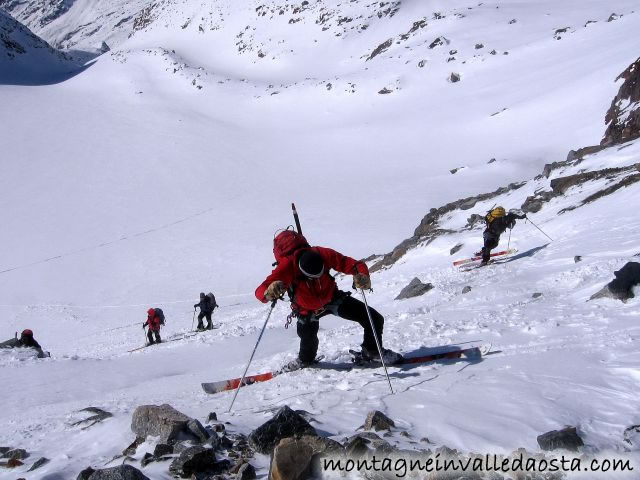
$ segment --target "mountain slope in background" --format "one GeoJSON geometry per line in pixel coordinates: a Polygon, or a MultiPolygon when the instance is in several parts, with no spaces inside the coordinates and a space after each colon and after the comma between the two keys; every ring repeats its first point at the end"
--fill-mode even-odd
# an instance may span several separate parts
{"type": "Polygon", "coordinates": [[[64,54],[54,49],[46,42],[34,34],[27,28],[0,10],[0,85],[5,84],[32,85],[54,83],[69,78],[73,72],[78,70],[77,66],[64,54]]]}

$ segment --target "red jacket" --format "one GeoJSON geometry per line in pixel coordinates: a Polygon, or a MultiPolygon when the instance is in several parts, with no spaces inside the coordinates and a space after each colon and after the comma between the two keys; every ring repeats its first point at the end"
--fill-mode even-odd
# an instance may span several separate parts
{"type": "Polygon", "coordinates": [[[159,331],[161,327],[161,320],[155,313],[152,315],[148,315],[148,317],[146,323],[152,331],[159,331]]]}
{"type": "Polygon", "coordinates": [[[343,255],[332,249],[321,247],[313,247],[309,249],[300,249],[291,256],[283,259],[272,272],[256,290],[255,294],[258,299],[264,303],[268,301],[264,296],[266,290],[273,281],[280,281],[284,282],[288,290],[293,289],[292,309],[297,310],[304,315],[322,308],[331,301],[337,288],[335,281],[329,274],[330,269],[347,274],[359,273],[369,275],[368,269],[365,263],[343,255]],[[317,279],[308,278],[300,270],[298,264],[298,258],[305,250],[312,250],[321,255],[324,261],[325,269],[323,275],[317,279]]]}

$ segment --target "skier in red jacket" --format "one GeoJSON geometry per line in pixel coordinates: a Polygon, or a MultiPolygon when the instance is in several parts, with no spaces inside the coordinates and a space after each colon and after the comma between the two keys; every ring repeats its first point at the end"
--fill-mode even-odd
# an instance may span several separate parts
{"type": "Polygon", "coordinates": [[[143,327],[148,326],[149,328],[147,333],[147,337],[150,345],[156,343],[161,343],[160,330],[163,321],[161,316],[157,315],[156,310],[157,309],[151,308],[148,311],[148,316],[147,320],[143,323],[143,327]],[[155,343],[154,340],[154,335],[155,337],[155,343]]]}
{"type": "MultiPolygon", "coordinates": [[[[291,369],[307,366],[315,361],[318,345],[319,317],[330,314],[359,323],[364,328],[364,339],[362,345],[363,359],[380,361],[380,357],[364,303],[351,297],[349,293],[339,290],[334,279],[328,272],[333,269],[339,272],[353,275],[354,286],[359,289],[370,289],[371,285],[368,268],[365,263],[343,255],[332,249],[321,247],[301,248],[289,256],[280,260],[277,266],[256,290],[255,296],[264,303],[280,298],[286,291],[291,299],[292,315],[297,318],[297,333],[300,339],[299,358],[287,367],[291,369]]],[[[381,343],[384,319],[374,308],[369,308],[378,337],[381,343]]],[[[400,354],[383,348],[383,360],[390,365],[402,359],[400,354]]]]}

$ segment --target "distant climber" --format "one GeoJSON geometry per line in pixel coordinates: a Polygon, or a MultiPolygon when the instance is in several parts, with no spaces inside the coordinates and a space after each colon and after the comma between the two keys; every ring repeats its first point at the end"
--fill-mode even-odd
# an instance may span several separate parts
{"type": "Polygon", "coordinates": [[[143,324],[143,328],[148,327],[147,336],[150,345],[162,342],[160,334],[161,325],[165,324],[164,314],[160,308],[151,308],[147,311],[148,315],[147,320],[143,324]]]}
{"type": "Polygon", "coordinates": [[[497,206],[489,211],[485,217],[486,228],[483,233],[484,245],[481,252],[477,252],[482,255],[482,264],[487,264],[490,259],[490,251],[498,246],[501,234],[505,232],[507,228],[513,229],[516,223],[516,219],[525,219],[527,215],[519,215],[513,212],[507,214],[503,206],[497,206]]]}
{"type": "MultiPolygon", "coordinates": [[[[321,247],[310,247],[303,235],[291,230],[285,230],[274,238],[274,252],[277,262],[277,266],[255,291],[256,298],[265,303],[280,298],[285,292],[290,296],[292,313],[288,319],[297,319],[297,333],[300,339],[298,358],[285,368],[293,369],[307,366],[315,362],[319,344],[318,335],[320,317],[331,314],[359,323],[364,329],[362,348],[362,359],[380,361],[380,356],[364,303],[351,297],[349,293],[339,290],[334,279],[329,273],[331,269],[353,276],[354,287],[360,289],[371,289],[371,283],[368,269],[365,263],[343,255],[332,249],[321,247]]],[[[382,339],[384,317],[374,309],[370,308],[371,315],[380,343],[382,339]]],[[[383,348],[382,353],[385,363],[391,364],[402,360],[401,354],[383,348]]]]}
{"type": "Polygon", "coordinates": [[[198,315],[198,320],[197,329],[201,330],[205,329],[203,322],[203,318],[207,318],[207,324],[206,329],[210,331],[213,327],[211,317],[214,310],[218,306],[215,297],[212,292],[205,295],[202,291],[200,294],[200,302],[194,305],[194,309],[196,308],[200,308],[200,312],[198,315]]]}
{"type": "Polygon", "coordinates": [[[20,338],[17,338],[17,333],[15,338],[8,340],[4,342],[0,343],[0,348],[33,348],[38,353],[37,358],[45,358],[50,356],[49,352],[44,352],[38,342],[34,338],[32,330],[26,329],[22,331],[20,338]]]}

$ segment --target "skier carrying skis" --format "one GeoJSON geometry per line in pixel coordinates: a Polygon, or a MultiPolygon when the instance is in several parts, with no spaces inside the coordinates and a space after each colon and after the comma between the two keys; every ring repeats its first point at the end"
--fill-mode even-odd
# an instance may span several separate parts
{"type": "Polygon", "coordinates": [[[200,312],[198,315],[198,319],[197,330],[204,330],[203,320],[206,316],[207,322],[206,330],[211,330],[213,327],[212,323],[211,316],[214,310],[218,306],[216,302],[215,297],[212,293],[205,295],[202,291],[200,294],[200,302],[194,305],[194,309],[196,308],[200,308],[200,312]]]}
{"type": "Polygon", "coordinates": [[[147,320],[143,324],[143,330],[147,325],[149,328],[147,333],[147,337],[150,345],[162,342],[160,335],[160,329],[162,324],[164,324],[164,316],[157,313],[157,309],[153,308],[149,308],[148,312],[148,316],[147,320]],[[155,335],[155,341],[153,340],[155,335]]]}
{"type": "Polygon", "coordinates": [[[506,214],[504,207],[498,206],[489,211],[485,217],[486,227],[483,233],[484,245],[481,251],[482,259],[481,265],[485,265],[490,261],[490,251],[498,246],[501,234],[505,232],[507,228],[513,229],[516,223],[516,219],[525,219],[527,215],[519,215],[513,212],[506,214]]]}
{"type": "MultiPolygon", "coordinates": [[[[289,318],[297,318],[297,333],[300,339],[298,358],[284,368],[291,370],[307,366],[315,362],[318,345],[319,318],[331,314],[359,323],[364,329],[362,348],[363,359],[380,361],[380,357],[364,303],[351,297],[349,293],[339,290],[334,279],[328,272],[333,269],[339,272],[352,275],[354,287],[360,289],[371,289],[371,283],[368,269],[365,263],[343,255],[329,248],[319,247],[310,247],[302,235],[290,230],[284,230],[274,240],[274,253],[278,261],[275,269],[256,290],[255,296],[264,303],[281,298],[284,293],[290,294],[292,312],[289,318]]],[[[384,317],[374,309],[369,308],[378,337],[382,343],[384,317]]],[[[383,359],[388,365],[402,360],[402,355],[387,349],[382,349],[383,359]]]]}
{"type": "Polygon", "coordinates": [[[44,358],[50,356],[49,354],[44,352],[38,342],[34,338],[32,330],[26,329],[21,332],[20,338],[14,338],[1,343],[0,344],[0,348],[32,348],[36,350],[38,354],[38,358],[44,358]]]}

